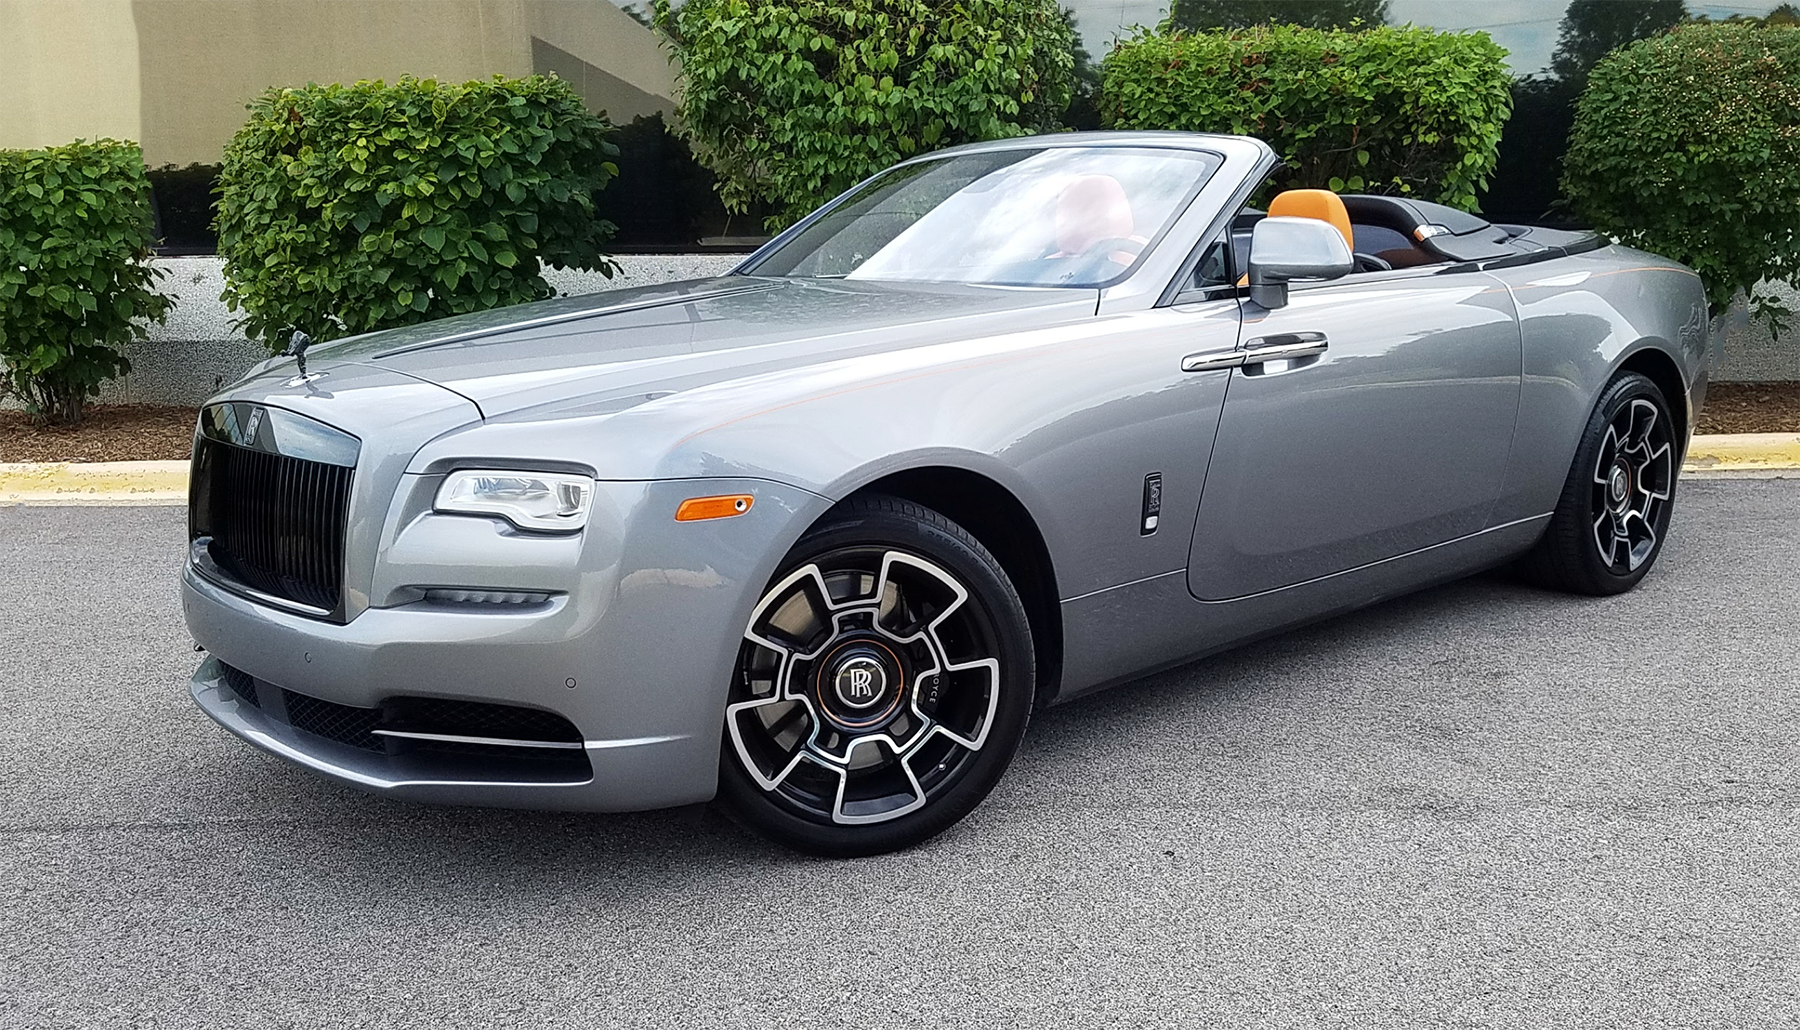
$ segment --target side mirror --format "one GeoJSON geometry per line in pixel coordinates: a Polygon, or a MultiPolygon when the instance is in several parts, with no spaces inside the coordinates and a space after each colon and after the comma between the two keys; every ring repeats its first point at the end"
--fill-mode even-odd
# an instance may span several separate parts
{"type": "Polygon", "coordinates": [[[1288,283],[1293,280],[1322,280],[1339,278],[1353,271],[1353,256],[1347,241],[1333,225],[1317,219],[1273,216],[1258,221],[1254,227],[1249,257],[1248,279],[1250,299],[1268,309],[1285,306],[1288,299],[1288,283]]]}

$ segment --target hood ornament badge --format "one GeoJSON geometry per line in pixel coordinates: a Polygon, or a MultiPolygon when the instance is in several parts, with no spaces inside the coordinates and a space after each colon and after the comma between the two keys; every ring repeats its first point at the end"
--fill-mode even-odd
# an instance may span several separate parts
{"type": "Polygon", "coordinates": [[[291,356],[297,359],[298,369],[301,376],[306,375],[306,365],[305,352],[313,343],[311,336],[296,328],[291,335],[288,347],[282,352],[283,356],[291,356]]]}
{"type": "Polygon", "coordinates": [[[283,385],[290,388],[303,386],[328,376],[329,372],[308,373],[306,366],[306,352],[314,342],[310,336],[298,328],[292,332],[288,347],[282,351],[282,356],[291,356],[296,359],[298,374],[285,381],[283,385]]]}

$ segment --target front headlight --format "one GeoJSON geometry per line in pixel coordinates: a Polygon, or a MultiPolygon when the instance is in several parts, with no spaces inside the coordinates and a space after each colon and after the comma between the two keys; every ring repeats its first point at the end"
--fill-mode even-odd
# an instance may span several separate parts
{"type": "Polygon", "coordinates": [[[492,515],[502,517],[520,529],[543,531],[572,532],[585,526],[595,487],[594,479],[586,476],[560,473],[538,473],[501,470],[459,470],[449,474],[438,492],[434,507],[438,512],[492,515]]]}

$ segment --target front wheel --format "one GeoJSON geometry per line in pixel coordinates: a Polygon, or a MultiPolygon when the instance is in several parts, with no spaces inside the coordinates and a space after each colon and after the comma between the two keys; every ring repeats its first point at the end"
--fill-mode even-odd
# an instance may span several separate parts
{"type": "Polygon", "coordinates": [[[1591,416],[1546,534],[1522,564],[1527,575],[1544,586],[1591,595],[1612,595],[1629,590],[1647,574],[1660,551],[1669,524],[1679,461],[1674,425],[1665,396],[1650,379],[1635,373],[1624,373],[1607,386],[1591,416]]]}
{"type": "Polygon", "coordinates": [[[848,500],[799,541],[750,615],[725,711],[720,800],[741,823],[781,843],[809,853],[838,857],[880,853],[914,845],[947,829],[974,808],[996,785],[1018,747],[1030,712],[1035,683],[1032,637],[1020,598],[999,563],[967,531],[935,512],[899,499],[877,496],[848,500]]]}

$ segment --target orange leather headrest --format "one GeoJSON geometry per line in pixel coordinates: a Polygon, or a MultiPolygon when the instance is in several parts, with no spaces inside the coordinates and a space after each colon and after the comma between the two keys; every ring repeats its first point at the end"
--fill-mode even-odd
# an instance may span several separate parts
{"type": "Polygon", "coordinates": [[[1318,189],[1287,190],[1276,196],[1271,202],[1267,212],[1268,216],[1280,216],[1312,218],[1328,222],[1336,228],[1344,238],[1347,246],[1354,250],[1354,238],[1347,210],[1341,198],[1331,191],[1318,189]]]}

